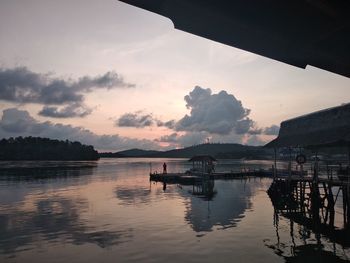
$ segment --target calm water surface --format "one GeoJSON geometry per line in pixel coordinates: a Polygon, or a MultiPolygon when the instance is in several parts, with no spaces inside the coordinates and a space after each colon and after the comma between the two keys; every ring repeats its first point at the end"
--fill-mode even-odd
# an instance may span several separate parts
{"type": "MultiPolygon", "coordinates": [[[[17,176],[10,173],[0,178],[0,262],[233,262],[345,262],[350,256],[350,250],[332,241],[327,237],[316,235],[304,226],[293,222],[286,218],[274,215],[274,209],[266,192],[271,182],[271,179],[260,179],[216,181],[214,187],[215,195],[211,200],[193,195],[191,186],[168,185],[163,191],[163,185],[149,182],[149,171],[160,170],[164,161],[168,163],[168,171],[183,171],[189,168],[188,161],[180,159],[102,159],[96,162],[1,162],[2,167],[22,167],[14,172],[17,176]]],[[[237,170],[244,166],[252,168],[263,167],[270,167],[271,162],[243,162],[225,160],[219,162],[218,170],[237,170]]]]}

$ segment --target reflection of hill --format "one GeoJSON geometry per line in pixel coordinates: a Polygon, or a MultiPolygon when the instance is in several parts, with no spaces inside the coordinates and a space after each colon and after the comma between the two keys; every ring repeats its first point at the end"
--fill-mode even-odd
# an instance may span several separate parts
{"type": "Polygon", "coordinates": [[[0,169],[0,180],[13,181],[23,181],[27,180],[29,181],[37,179],[51,178],[60,177],[58,178],[72,177],[76,177],[83,176],[92,175],[97,164],[75,164],[75,165],[64,163],[60,164],[58,161],[55,165],[50,166],[43,163],[43,166],[40,166],[31,164],[27,166],[8,166],[4,165],[0,169]]]}
{"type": "Polygon", "coordinates": [[[6,254],[10,254],[23,249],[27,246],[38,240],[42,240],[52,242],[62,242],[58,239],[64,239],[65,242],[76,244],[93,243],[101,247],[108,247],[122,242],[131,237],[131,229],[119,231],[97,231],[95,228],[86,226],[80,215],[88,206],[86,200],[79,199],[75,200],[74,200],[59,197],[36,201],[34,209],[27,211],[28,210],[11,209],[6,212],[2,211],[0,215],[0,251],[6,254]]]}
{"type": "Polygon", "coordinates": [[[0,170],[0,183],[4,182],[7,185],[18,186],[16,187],[5,187],[0,190],[0,205],[11,205],[17,202],[21,202],[30,194],[44,183],[49,184],[51,189],[60,189],[71,186],[87,184],[91,180],[92,176],[96,171],[96,163],[68,162],[46,162],[48,161],[40,162],[20,162],[17,161],[13,162],[2,162],[0,170]],[[8,171],[5,174],[4,170],[8,171]]]}
{"type": "Polygon", "coordinates": [[[236,180],[238,181],[216,181],[215,183],[218,190],[216,196],[210,201],[204,201],[203,199],[193,196],[191,196],[187,205],[186,210],[185,220],[190,224],[194,231],[198,232],[205,231],[212,231],[214,226],[219,226],[223,228],[235,227],[237,223],[243,218],[245,210],[251,207],[250,198],[252,194],[249,185],[244,186],[245,182],[236,180]]]}

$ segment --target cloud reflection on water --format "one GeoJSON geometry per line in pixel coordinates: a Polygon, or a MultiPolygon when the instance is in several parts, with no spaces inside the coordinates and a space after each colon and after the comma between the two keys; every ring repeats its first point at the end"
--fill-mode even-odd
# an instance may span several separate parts
{"type": "Polygon", "coordinates": [[[145,204],[150,202],[150,198],[151,190],[152,189],[138,186],[131,187],[125,186],[118,186],[116,190],[116,195],[119,201],[120,201],[122,205],[132,205],[145,204]]]}
{"type": "Polygon", "coordinates": [[[88,243],[92,243],[102,248],[113,246],[128,241],[132,236],[132,229],[130,228],[118,231],[99,230],[95,227],[88,226],[88,222],[83,219],[81,215],[88,209],[88,204],[86,200],[80,198],[74,199],[70,199],[62,197],[52,197],[44,200],[38,200],[30,210],[26,209],[15,208],[0,212],[0,252],[6,254],[13,254],[16,252],[28,249],[29,246],[39,241],[44,242],[57,243],[68,243],[78,245],[88,243]]]}

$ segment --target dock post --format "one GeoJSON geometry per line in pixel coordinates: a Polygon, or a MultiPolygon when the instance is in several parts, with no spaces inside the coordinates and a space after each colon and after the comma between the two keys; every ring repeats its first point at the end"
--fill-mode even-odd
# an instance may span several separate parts
{"type": "Polygon", "coordinates": [[[289,147],[289,165],[288,170],[289,168],[289,173],[288,178],[289,182],[291,181],[292,173],[292,149],[293,148],[289,147]]]}
{"type": "Polygon", "coordinates": [[[328,204],[328,208],[330,213],[329,224],[332,227],[334,227],[334,222],[335,212],[335,208],[334,210],[335,203],[332,190],[332,182],[329,182],[328,185],[328,194],[327,198],[328,204]]]}
{"type": "Polygon", "coordinates": [[[346,196],[345,194],[346,198],[345,200],[346,202],[346,209],[347,221],[346,221],[348,225],[350,222],[350,202],[349,187],[349,180],[346,185],[346,196]]]}
{"type": "Polygon", "coordinates": [[[288,168],[289,172],[288,175],[288,179],[287,188],[288,194],[293,194],[293,189],[291,188],[292,186],[291,184],[292,180],[292,155],[291,151],[292,153],[292,149],[293,148],[289,147],[289,164],[288,168]]]}
{"type": "Polygon", "coordinates": [[[318,175],[319,166],[318,163],[318,154],[316,150],[316,152],[314,166],[314,170],[313,181],[317,183],[318,183],[318,178],[319,180],[318,175]]]}
{"type": "Polygon", "coordinates": [[[278,149],[274,148],[274,160],[273,175],[273,182],[277,177],[277,150],[278,149]]]}
{"type": "Polygon", "coordinates": [[[350,220],[350,208],[349,210],[350,202],[350,144],[348,144],[348,160],[347,175],[346,192],[347,192],[346,196],[347,206],[347,222],[349,222],[350,220]]]}
{"type": "Polygon", "coordinates": [[[301,181],[300,184],[300,189],[301,187],[300,192],[301,190],[300,196],[301,212],[303,212],[304,214],[305,210],[305,193],[306,183],[305,181],[301,181]]]}
{"type": "Polygon", "coordinates": [[[312,185],[311,192],[310,191],[311,197],[311,210],[313,222],[316,226],[317,227],[319,227],[320,223],[320,216],[319,212],[320,208],[320,195],[318,183],[317,180],[315,183],[315,181],[310,185],[312,185]]]}
{"type": "Polygon", "coordinates": [[[345,188],[344,190],[345,186],[344,184],[340,187],[342,188],[343,204],[343,214],[344,228],[347,227],[347,221],[348,223],[347,218],[347,196],[346,196],[347,194],[345,188]]]}

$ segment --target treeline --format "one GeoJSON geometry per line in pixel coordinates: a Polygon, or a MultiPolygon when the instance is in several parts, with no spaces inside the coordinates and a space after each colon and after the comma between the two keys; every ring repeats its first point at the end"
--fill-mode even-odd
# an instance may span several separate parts
{"type": "Polygon", "coordinates": [[[7,139],[0,139],[0,160],[98,160],[98,152],[91,146],[84,145],[79,142],[63,141],[37,137],[22,137],[12,138],[7,139]]]}

